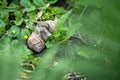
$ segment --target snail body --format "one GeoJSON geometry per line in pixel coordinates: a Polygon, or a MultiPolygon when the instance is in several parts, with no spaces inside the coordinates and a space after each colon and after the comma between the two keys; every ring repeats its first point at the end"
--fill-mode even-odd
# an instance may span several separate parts
{"type": "Polygon", "coordinates": [[[35,29],[34,33],[33,31],[32,33],[29,37],[27,42],[28,46],[31,50],[33,50],[37,52],[41,52],[45,47],[45,43],[49,38],[54,30],[55,30],[56,24],[56,22],[54,21],[48,20],[50,21],[43,21],[39,22],[35,29]]]}

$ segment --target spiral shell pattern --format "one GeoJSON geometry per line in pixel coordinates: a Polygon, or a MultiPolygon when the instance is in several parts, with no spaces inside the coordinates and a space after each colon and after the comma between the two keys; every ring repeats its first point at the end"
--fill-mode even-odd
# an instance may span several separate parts
{"type": "Polygon", "coordinates": [[[54,30],[55,30],[56,26],[57,23],[54,21],[48,20],[50,21],[43,21],[39,22],[35,29],[34,33],[33,31],[32,33],[29,37],[27,43],[29,48],[34,51],[39,52],[41,52],[45,47],[45,43],[49,38],[54,30]]]}

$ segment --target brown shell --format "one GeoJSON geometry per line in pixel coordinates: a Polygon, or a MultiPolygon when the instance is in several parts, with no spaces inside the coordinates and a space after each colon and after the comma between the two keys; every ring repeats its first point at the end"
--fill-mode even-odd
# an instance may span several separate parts
{"type": "Polygon", "coordinates": [[[43,40],[39,37],[39,35],[34,32],[29,36],[27,43],[28,43],[28,47],[33,50],[37,52],[39,52],[43,50],[45,46],[45,44],[43,40]]]}
{"type": "Polygon", "coordinates": [[[55,30],[57,23],[55,21],[49,20],[47,21],[43,21],[39,22],[36,28],[36,30],[41,30],[41,28],[45,28],[46,29],[51,33],[55,30]]]}
{"type": "Polygon", "coordinates": [[[55,21],[49,20],[48,21],[44,21],[48,24],[49,27],[48,27],[51,34],[55,29],[57,24],[55,21]]]}
{"type": "Polygon", "coordinates": [[[51,35],[51,33],[55,30],[56,26],[56,22],[51,20],[47,20],[49,21],[40,21],[36,27],[35,30],[37,33],[37,34],[41,36],[41,40],[42,39],[45,41],[49,40],[48,39],[51,35]]]}
{"type": "Polygon", "coordinates": [[[41,52],[45,47],[45,41],[47,41],[49,37],[50,37],[52,32],[55,30],[56,26],[56,22],[54,21],[49,20],[47,21],[43,21],[39,22],[35,29],[35,30],[29,37],[27,43],[28,43],[28,47],[32,50],[36,51],[37,52],[41,52]]]}

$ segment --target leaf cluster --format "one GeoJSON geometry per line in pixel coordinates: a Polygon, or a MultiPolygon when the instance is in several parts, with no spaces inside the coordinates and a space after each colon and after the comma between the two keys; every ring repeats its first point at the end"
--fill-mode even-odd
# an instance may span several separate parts
{"type": "Polygon", "coordinates": [[[82,73],[87,74],[88,78],[88,80],[114,80],[119,79],[119,66],[120,68],[119,61],[119,56],[120,48],[119,50],[120,45],[119,43],[120,39],[119,37],[120,33],[119,31],[120,29],[119,24],[120,19],[119,12],[120,14],[119,7],[120,9],[118,1],[112,0],[107,0],[103,1],[97,0],[66,0],[72,10],[67,11],[62,8],[57,7],[53,7],[51,6],[46,9],[47,2],[48,3],[54,3],[58,0],[45,0],[45,2],[41,2],[44,0],[22,0],[20,1],[20,5],[16,5],[15,3],[8,4],[6,0],[2,0],[0,3],[3,6],[0,6],[0,34],[4,34],[10,37],[12,40],[7,39],[2,41],[0,47],[0,62],[1,66],[0,67],[1,71],[0,74],[1,80],[8,80],[10,76],[12,80],[16,80],[20,74],[20,70],[24,70],[28,72],[32,71],[33,73],[29,76],[31,80],[63,80],[65,70],[66,71],[73,71],[82,73]],[[44,51],[44,55],[41,57],[36,58],[31,55],[32,52],[28,49],[27,48],[25,44],[25,40],[21,39],[25,35],[29,36],[32,31],[34,31],[34,24],[30,22],[37,22],[41,20],[45,20],[52,19],[54,15],[58,17],[58,22],[57,27],[55,31],[50,38],[46,43],[46,45],[48,49],[44,51]],[[79,39],[83,41],[86,45],[79,45],[80,41],[76,44],[71,44],[73,43],[66,44],[70,37],[75,35],[73,33],[77,33],[79,39]],[[41,19],[37,19],[37,13],[41,10],[43,11],[43,15],[41,19]],[[24,59],[25,63],[22,69],[21,69],[21,65],[17,64],[22,62],[24,59]],[[12,18],[13,19],[9,19],[11,14],[12,18]],[[30,63],[28,62],[32,62],[32,64],[30,63]],[[53,16],[51,17],[48,16],[53,16]],[[10,73],[7,72],[12,72],[10,73]]]}
{"type": "MultiPolygon", "coordinates": [[[[35,23],[36,23],[42,20],[53,20],[55,16],[59,18],[61,17],[58,24],[59,27],[58,28],[51,39],[52,40],[57,41],[57,39],[56,40],[53,38],[61,38],[60,40],[64,40],[69,38],[72,35],[67,35],[70,33],[64,31],[63,25],[67,19],[67,17],[71,14],[72,10],[67,13],[65,12],[67,12],[64,8],[60,7],[53,7],[51,6],[47,8],[46,6],[49,4],[52,4],[56,2],[58,0],[50,0],[52,1],[47,0],[44,3],[44,0],[25,0],[21,0],[19,4],[15,4],[14,2],[8,3],[7,0],[2,0],[0,4],[1,4],[0,8],[1,12],[0,13],[0,32],[1,40],[0,38],[1,45],[5,45],[0,47],[2,47],[0,53],[10,54],[12,56],[16,55],[15,56],[17,57],[18,55],[20,59],[24,61],[19,63],[22,64],[22,70],[25,71],[30,72],[35,70],[36,66],[40,63],[40,59],[39,57],[35,58],[32,54],[32,52],[27,48],[26,43],[27,37],[33,32],[35,27],[35,23]],[[43,12],[43,16],[42,17],[38,17],[39,15],[37,14],[41,11],[43,12]],[[60,34],[58,37],[54,35],[58,34],[59,32],[60,34]],[[66,37],[62,38],[63,35],[66,37]],[[62,34],[60,33],[64,32],[64,34],[62,34]],[[10,46],[6,47],[8,43],[8,45],[10,46]],[[12,52],[14,54],[11,54],[12,52]],[[61,20],[62,22],[60,22],[61,20]],[[61,29],[60,27],[61,25],[61,29]],[[66,15],[63,15],[64,14],[66,15]],[[63,21],[62,20],[63,18],[63,21]],[[21,46],[18,46],[19,45],[21,46]],[[7,49],[9,50],[6,50],[7,49]]],[[[2,78],[5,80],[7,79],[2,78]]],[[[10,60],[11,62],[13,61],[11,60],[10,60]]],[[[67,29],[66,31],[68,31],[67,29]]],[[[16,66],[16,63],[15,64],[16,66]]]]}

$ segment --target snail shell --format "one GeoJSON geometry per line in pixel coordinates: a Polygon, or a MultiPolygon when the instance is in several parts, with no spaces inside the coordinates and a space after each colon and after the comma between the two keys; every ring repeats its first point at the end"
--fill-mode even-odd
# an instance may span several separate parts
{"type": "Polygon", "coordinates": [[[50,21],[43,21],[39,22],[35,30],[39,35],[40,33],[40,35],[43,41],[44,39],[44,41],[48,40],[48,39],[51,35],[51,33],[55,30],[56,26],[57,23],[54,21],[48,20],[50,21]]]}
{"type": "Polygon", "coordinates": [[[56,26],[56,22],[54,21],[48,20],[50,21],[43,21],[39,22],[35,29],[35,30],[29,37],[27,43],[28,43],[28,47],[33,50],[37,52],[38,52],[42,51],[45,47],[45,43],[51,35],[51,33],[55,30],[56,26]]]}
{"type": "Polygon", "coordinates": [[[50,33],[51,33],[55,30],[57,23],[54,21],[48,20],[50,21],[45,21],[46,24],[48,24],[48,28],[50,33]]]}
{"type": "Polygon", "coordinates": [[[28,43],[29,48],[37,52],[39,52],[43,50],[45,46],[45,44],[43,40],[39,37],[39,35],[34,32],[29,36],[28,40],[27,44],[28,43]]]}
{"type": "Polygon", "coordinates": [[[41,29],[42,30],[43,27],[45,28],[51,33],[55,30],[57,23],[55,21],[49,20],[48,21],[42,21],[38,23],[37,27],[36,27],[36,30],[40,30],[41,29]],[[42,28],[41,27],[42,27],[42,28]]]}

